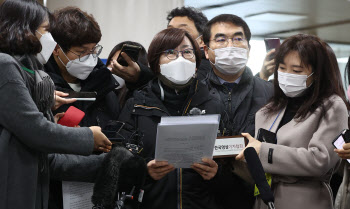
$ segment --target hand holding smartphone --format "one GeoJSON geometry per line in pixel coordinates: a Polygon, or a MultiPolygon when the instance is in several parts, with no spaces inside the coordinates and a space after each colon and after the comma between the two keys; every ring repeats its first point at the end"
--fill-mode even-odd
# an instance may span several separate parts
{"type": "Polygon", "coordinates": [[[257,139],[261,142],[263,142],[275,144],[277,143],[277,138],[276,134],[272,132],[262,128],[261,127],[258,131],[257,139]]]}
{"type": "Polygon", "coordinates": [[[121,54],[124,52],[125,53],[132,59],[132,61],[136,62],[138,60],[139,54],[142,48],[140,46],[136,46],[127,44],[123,44],[121,51],[117,59],[117,61],[120,65],[124,66],[128,66],[128,64],[127,62],[121,54]]]}
{"type": "MultiPolygon", "coordinates": [[[[280,44],[280,39],[278,38],[266,38],[264,39],[266,50],[266,52],[268,52],[273,49],[277,50],[279,47],[281,43],[280,44]]],[[[268,57],[268,60],[270,60],[274,59],[275,54],[273,54],[268,57]]]]}
{"type": "MultiPolygon", "coordinates": [[[[343,130],[341,134],[340,134],[334,139],[332,143],[335,148],[339,150],[343,150],[343,145],[347,143],[350,143],[350,131],[348,129],[344,129],[346,130],[343,130]]],[[[348,159],[347,160],[350,164],[350,159],[348,159]]],[[[341,155],[338,153],[337,151],[338,155],[341,155]]],[[[342,155],[341,157],[343,158],[342,155]]]]}

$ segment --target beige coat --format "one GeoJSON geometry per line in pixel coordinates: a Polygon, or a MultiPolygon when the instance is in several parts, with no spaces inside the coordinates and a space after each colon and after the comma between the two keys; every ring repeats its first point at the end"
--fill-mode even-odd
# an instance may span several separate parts
{"type": "MultiPolygon", "coordinates": [[[[340,132],[348,127],[348,114],[346,106],[342,99],[338,96],[333,96],[323,103],[325,112],[322,112],[320,107],[312,114],[306,117],[303,121],[298,123],[294,119],[280,128],[277,133],[277,144],[262,143],[259,156],[265,171],[272,174],[272,189],[274,194],[276,209],[333,209],[332,192],[329,185],[330,178],[336,166],[340,163],[340,159],[334,151],[332,141],[340,132]],[[269,148],[273,148],[272,163],[268,162],[269,148]]],[[[278,114],[274,114],[268,117],[264,114],[262,109],[256,113],[256,133],[260,128],[269,129],[278,114]]],[[[275,132],[284,114],[284,108],[270,131],[275,132]]],[[[259,197],[254,206],[255,209],[266,209],[267,207],[259,197]]]]}

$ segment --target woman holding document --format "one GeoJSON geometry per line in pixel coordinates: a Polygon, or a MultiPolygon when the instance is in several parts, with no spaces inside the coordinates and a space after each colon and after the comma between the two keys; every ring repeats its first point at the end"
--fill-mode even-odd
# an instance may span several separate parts
{"type": "Polygon", "coordinates": [[[145,184],[145,191],[141,208],[158,209],[194,208],[209,209],[220,208],[216,202],[214,196],[215,191],[214,187],[218,172],[218,166],[214,160],[210,159],[203,159],[203,163],[194,163],[191,168],[186,169],[176,168],[166,162],[154,161],[157,127],[162,116],[175,116],[188,115],[190,111],[195,107],[208,114],[215,114],[221,112],[221,107],[220,100],[210,95],[205,83],[196,79],[196,70],[199,66],[201,57],[197,43],[188,33],[180,29],[173,28],[163,30],[156,35],[150,45],[148,53],[148,57],[150,68],[158,76],[147,84],[142,90],[134,92],[133,98],[129,99],[126,104],[119,119],[126,122],[125,128],[131,130],[139,130],[143,135],[142,141],[143,147],[141,154],[147,161],[148,173],[148,177],[145,184]]]}
{"type": "MultiPolygon", "coordinates": [[[[292,209],[297,208],[320,209],[328,209],[333,208],[332,192],[329,185],[330,179],[340,159],[334,151],[332,143],[333,139],[348,127],[348,114],[344,91],[338,66],[332,51],[327,49],[327,44],[315,36],[299,34],[286,39],[276,53],[276,62],[274,82],[274,95],[270,103],[256,113],[256,130],[263,128],[276,134],[277,144],[261,142],[255,139],[248,134],[242,134],[249,139],[248,147],[254,147],[258,154],[265,172],[272,175],[272,188],[275,198],[275,208],[292,209]]],[[[259,197],[253,208],[266,209],[266,206],[259,197]]],[[[243,153],[236,157],[242,159],[243,153]]]]}

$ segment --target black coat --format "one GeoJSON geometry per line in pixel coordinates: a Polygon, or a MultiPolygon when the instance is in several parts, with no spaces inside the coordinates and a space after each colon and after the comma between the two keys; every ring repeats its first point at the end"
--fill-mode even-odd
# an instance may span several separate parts
{"type": "MultiPolygon", "coordinates": [[[[120,110],[119,104],[118,97],[114,91],[115,88],[119,85],[103,62],[99,58],[97,65],[91,73],[86,80],[81,80],[81,92],[96,92],[97,96],[96,101],[92,102],[82,101],[78,101],[71,104],[63,105],[54,112],[55,113],[65,112],[71,105],[85,112],[85,116],[79,125],[82,127],[91,126],[100,126],[103,128],[109,120],[115,120],[118,118],[120,110]]],[[[74,91],[64,79],[61,74],[55,59],[51,56],[47,64],[44,66],[46,71],[50,76],[54,82],[57,91],[69,92],[74,91]]]]}
{"type": "MultiPolygon", "coordinates": [[[[210,92],[220,95],[221,103],[225,106],[225,110],[221,117],[220,129],[220,133],[227,136],[231,135],[239,135],[242,133],[249,133],[254,137],[255,129],[255,115],[258,110],[265,105],[273,94],[273,88],[272,84],[253,75],[250,69],[246,67],[238,84],[233,85],[233,88],[231,89],[221,84],[218,78],[212,69],[205,80],[209,85],[210,92]]],[[[225,159],[226,164],[223,166],[224,176],[223,181],[227,183],[225,188],[223,188],[217,193],[218,197],[224,205],[224,209],[231,209],[234,204],[236,208],[243,209],[248,209],[252,208],[254,201],[253,193],[255,188],[251,185],[230,172],[231,168],[231,164],[234,159],[225,159]]],[[[232,168],[236,170],[241,168],[232,168]]]]}
{"type": "MultiPolygon", "coordinates": [[[[221,208],[220,204],[218,204],[214,196],[220,185],[216,183],[220,176],[220,169],[215,177],[211,181],[206,181],[196,172],[192,169],[176,169],[161,179],[155,182],[149,175],[144,186],[145,192],[141,208],[146,209],[175,209],[179,208],[188,209],[212,209],[221,208]]],[[[125,128],[131,130],[139,129],[145,135],[142,139],[144,146],[143,150],[141,154],[148,162],[154,158],[155,154],[155,149],[157,126],[162,116],[170,116],[168,109],[160,99],[160,95],[151,89],[158,85],[157,79],[154,79],[142,90],[134,92],[134,97],[128,100],[118,120],[126,122],[125,128]]],[[[194,80],[190,88],[187,98],[180,106],[182,106],[182,115],[187,115],[189,111],[194,107],[205,110],[207,114],[220,114],[223,109],[219,99],[218,95],[211,95],[208,90],[205,82],[194,80]]],[[[128,134],[124,132],[123,135],[127,137],[128,134]]]]}
{"type": "Polygon", "coordinates": [[[210,91],[220,95],[221,101],[225,106],[225,112],[221,118],[224,125],[220,127],[221,134],[225,130],[224,135],[238,135],[244,132],[249,133],[254,137],[255,129],[255,115],[257,111],[267,103],[273,94],[273,86],[272,84],[253,75],[250,69],[247,66],[242,75],[239,83],[234,85],[232,89],[231,89],[220,83],[219,79],[215,74],[213,70],[207,75],[206,81],[209,85],[210,91]]]}
{"type": "MultiPolygon", "coordinates": [[[[99,59],[96,66],[86,80],[81,80],[81,92],[96,92],[97,96],[96,101],[92,102],[83,101],[79,101],[69,104],[63,105],[54,112],[54,114],[64,112],[72,105],[86,113],[79,125],[82,127],[99,126],[103,129],[110,120],[117,120],[120,110],[118,96],[113,90],[119,85],[103,62],[99,59]]],[[[68,163],[78,162],[82,164],[76,167],[85,168],[86,175],[94,175],[98,166],[97,163],[102,162],[103,156],[93,156],[85,158],[82,158],[78,156],[73,156],[55,155],[54,159],[52,154],[50,157],[50,163],[60,168],[64,167],[61,162],[68,163]],[[90,171],[88,167],[90,164],[95,166],[90,166],[90,171]],[[69,160],[74,160],[70,162],[69,160]]],[[[54,169],[56,179],[51,178],[50,185],[50,190],[49,209],[59,209],[63,208],[62,201],[62,184],[60,180],[55,180],[63,175],[68,175],[69,171],[65,170],[65,172],[59,172],[57,168],[55,171],[54,169]]],[[[56,90],[64,92],[71,92],[73,90],[61,75],[59,68],[53,56],[51,56],[48,62],[44,66],[45,70],[51,77],[55,85],[56,90]]]]}

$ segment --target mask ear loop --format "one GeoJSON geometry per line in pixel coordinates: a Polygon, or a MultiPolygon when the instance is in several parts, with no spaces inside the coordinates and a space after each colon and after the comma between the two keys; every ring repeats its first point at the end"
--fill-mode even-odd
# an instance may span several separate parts
{"type": "Polygon", "coordinates": [[[161,90],[160,94],[161,92],[161,101],[164,101],[164,90],[159,79],[158,80],[158,84],[160,88],[160,92],[161,90]]]}
{"type": "MultiPolygon", "coordinates": [[[[307,89],[308,88],[315,82],[313,80],[308,87],[307,85],[307,89]]],[[[311,73],[311,74],[306,77],[308,78],[314,74],[314,72],[311,73]]]]}
{"type": "MultiPolygon", "coordinates": [[[[67,61],[71,61],[66,55],[60,45],[58,45],[60,48],[65,57],[69,60],[67,61]]],[[[67,65],[64,64],[62,60],[61,60],[59,56],[56,57],[59,59],[62,64],[62,65],[66,67],[67,65]]],[[[68,64],[68,63],[67,62],[67,64],[68,64]]]]}

